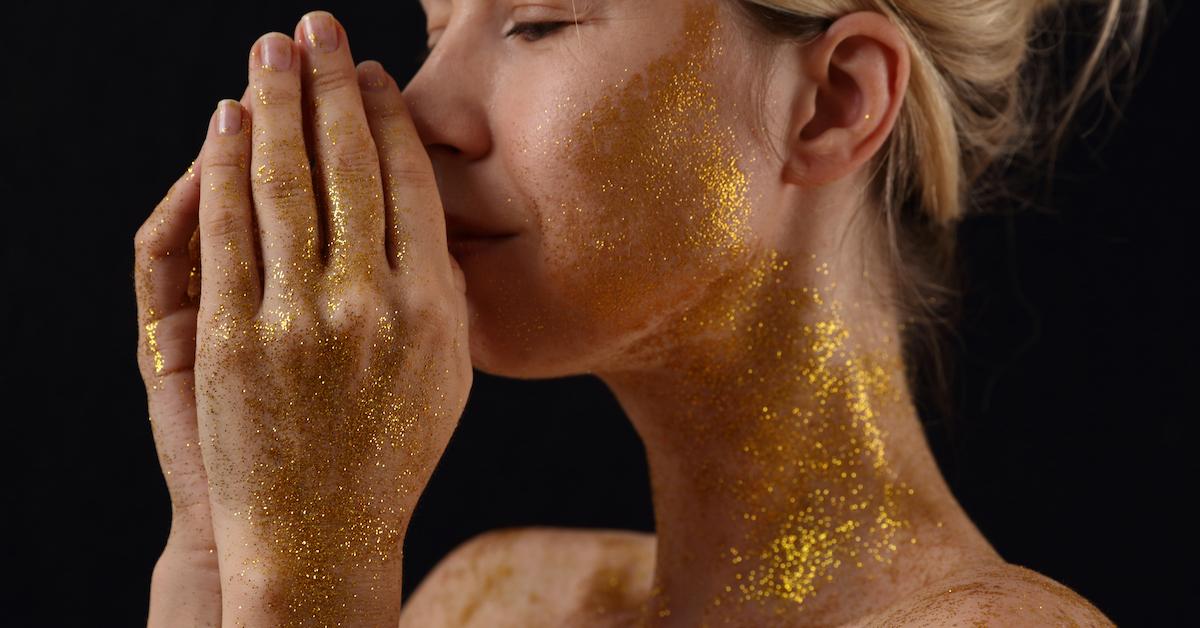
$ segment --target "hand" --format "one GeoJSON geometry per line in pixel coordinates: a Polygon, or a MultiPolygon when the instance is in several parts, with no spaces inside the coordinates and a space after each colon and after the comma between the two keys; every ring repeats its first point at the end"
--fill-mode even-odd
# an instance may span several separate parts
{"type": "Polygon", "coordinates": [[[447,250],[443,211],[431,165],[396,84],[376,62],[354,67],[345,33],[327,12],[314,12],[297,27],[296,42],[272,32],[251,48],[250,82],[254,96],[249,109],[224,100],[212,117],[201,168],[199,224],[203,271],[197,328],[196,385],[200,442],[209,485],[221,573],[224,622],[285,623],[316,617],[321,624],[369,619],[378,624],[398,622],[403,535],[414,507],[461,416],[472,379],[466,324],[465,282],[447,250]],[[330,19],[327,28],[311,28],[313,15],[330,19]],[[310,173],[308,149],[316,165],[310,173]]]}
{"type": "MultiPolygon", "coordinates": [[[[148,626],[219,626],[221,618],[220,580],[211,519],[208,487],[198,437],[193,375],[199,270],[198,223],[201,154],[169,190],[135,235],[135,289],[138,307],[138,366],[146,388],[150,427],[172,504],[172,519],[168,540],[153,573],[148,626]]],[[[241,101],[249,104],[250,92],[248,87],[241,101]]]]}

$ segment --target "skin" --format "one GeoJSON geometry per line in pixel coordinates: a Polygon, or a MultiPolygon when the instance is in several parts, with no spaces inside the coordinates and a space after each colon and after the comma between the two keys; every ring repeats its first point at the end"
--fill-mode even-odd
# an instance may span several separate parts
{"type": "Polygon", "coordinates": [[[324,622],[398,623],[403,535],[414,507],[462,412],[471,381],[463,274],[448,253],[436,183],[395,81],[354,66],[345,35],[329,14],[308,15],[291,37],[268,33],[250,50],[250,106],[224,100],[212,116],[198,168],[181,179],[136,236],[141,362],[165,472],[177,509],[203,499],[208,513],[190,511],[172,526],[183,540],[156,568],[150,624],[177,625],[180,618],[234,625],[294,625],[312,617],[324,622]],[[204,584],[190,600],[179,589],[190,558],[203,557],[205,570],[192,576],[204,584]],[[198,300],[187,289],[194,264],[201,269],[198,300]],[[199,259],[189,259],[189,236],[199,226],[199,259]],[[216,587],[211,579],[214,554],[220,570],[216,587]],[[328,21],[325,33],[313,25],[320,17],[328,21]],[[316,156],[311,171],[306,149],[316,156]]]}
{"type": "MultiPolygon", "coordinates": [[[[318,596],[365,592],[354,563],[322,565],[347,576],[342,590],[303,588],[287,581],[308,558],[263,540],[347,541],[304,526],[258,527],[236,514],[259,505],[301,505],[331,480],[319,476],[304,490],[257,496],[247,481],[271,441],[254,441],[256,420],[295,426],[278,406],[255,405],[240,392],[265,369],[287,385],[268,398],[319,388],[310,372],[288,370],[288,352],[252,333],[250,358],[234,360],[232,347],[212,342],[193,365],[194,332],[204,339],[223,329],[214,293],[251,313],[293,311],[312,321],[294,339],[353,329],[328,304],[346,299],[342,279],[305,283],[318,298],[284,299],[272,260],[307,260],[321,277],[353,277],[374,305],[416,330],[419,359],[402,352],[387,361],[386,390],[417,397],[432,386],[412,365],[433,360],[455,375],[433,381],[453,393],[449,402],[420,415],[404,442],[421,453],[387,459],[398,474],[360,475],[360,498],[402,485],[400,512],[368,512],[391,531],[381,587],[396,598],[361,608],[371,626],[398,620],[402,626],[501,625],[868,625],[1108,623],[1087,601],[1052,580],[1003,561],[959,506],[936,468],[909,395],[880,252],[855,221],[870,163],[891,133],[906,90],[910,60],[902,35],[886,18],[866,11],[843,16],[811,45],[786,44],[771,62],[761,103],[751,98],[750,46],[734,16],[708,0],[509,3],[483,0],[423,0],[434,51],[403,91],[389,78],[381,90],[327,92],[336,82],[301,82],[297,68],[355,70],[347,44],[327,57],[306,53],[303,25],[296,26],[291,72],[262,71],[254,46],[244,113],[253,124],[295,141],[303,123],[317,164],[361,165],[346,194],[380,185],[383,203],[366,194],[348,205],[359,227],[346,246],[375,257],[305,257],[306,231],[294,219],[317,215],[311,196],[273,189],[244,169],[237,194],[205,196],[203,166],[239,155],[303,171],[296,141],[270,142],[260,156],[249,143],[211,132],[195,168],[178,181],[137,235],[142,370],[176,517],[151,593],[150,625],[211,625],[239,618],[269,623],[274,609],[255,606],[260,598],[310,609],[318,596]],[[444,559],[399,612],[400,551],[406,519],[463,407],[471,367],[523,379],[593,373],[611,387],[643,440],[650,465],[657,534],[531,529],[482,534],[444,559]],[[481,216],[516,237],[456,260],[447,254],[442,212],[481,216]],[[233,257],[204,232],[215,207],[236,218],[220,235],[241,238],[239,251],[254,251],[254,214],[267,261],[233,257]],[[187,299],[187,241],[199,223],[204,298],[187,299]],[[581,24],[536,36],[501,37],[514,23],[562,20],[581,24]],[[345,160],[318,121],[350,120],[345,160]],[[423,294],[439,316],[422,317],[395,304],[397,295],[423,294]],[[254,97],[265,80],[286,86],[268,107],[254,97]],[[265,267],[264,294],[254,294],[249,267],[265,267]]],[[[349,404],[321,404],[325,421],[368,426],[349,404]]],[[[328,443],[343,464],[370,462],[352,438],[328,443]]],[[[360,80],[379,64],[364,62],[358,66],[360,80]]],[[[361,338],[354,355],[372,355],[361,338]]]]}

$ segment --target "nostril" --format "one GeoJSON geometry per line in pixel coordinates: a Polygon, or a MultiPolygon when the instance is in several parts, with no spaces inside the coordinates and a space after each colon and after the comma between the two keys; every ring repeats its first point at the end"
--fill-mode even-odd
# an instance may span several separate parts
{"type": "Polygon", "coordinates": [[[447,153],[452,156],[456,156],[462,153],[461,149],[456,148],[452,145],[441,143],[426,144],[426,149],[431,155],[435,151],[447,153]]]}

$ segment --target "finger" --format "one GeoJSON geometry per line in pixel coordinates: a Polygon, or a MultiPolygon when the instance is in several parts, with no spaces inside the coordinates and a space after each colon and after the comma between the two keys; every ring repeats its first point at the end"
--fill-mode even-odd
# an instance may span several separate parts
{"type": "MultiPolygon", "coordinates": [[[[160,463],[167,485],[175,514],[175,525],[194,520],[200,524],[206,523],[203,516],[188,516],[204,514],[208,503],[208,489],[200,446],[195,401],[194,376],[192,371],[174,373],[164,377],[160,386],[148,394],[149,421],[160,463]]],[[[191,531],[201,535],[204,531],[202,525],[191,531]]]]}
{"type": "Polygon", "coordinates": [[[293,40],[282,33],[267,33],[251,49],[249,76],[255,95],[251,106],[253,122],[252,185],[256,216],[260,230],[264,269],[264,300],[270,301],[275,297],[287,297],[307,284],[305,278],[320,268],[317,213],[308,156],[305,148],[301,102],[300,64],[293,40]]]}
{"type": "Polygon", "coordinates": [[[330,273],[336,277],[354,270],[358,274],[369,274],[376,265],[385,264],[383,203],[378,157],[364,112],[355,69],[345,31],[327,11],[315,11],[306,15],[297,27],[295,35],[302,49],[305,102],[310,111],[315,160],[318,172],[316,179],[324,202],[330,273]]]}
{"type": "Polygon", "coordinates": [[[210,313],[223,310],[228,313],[245,315],[256,313],[261,299],[260,284],[257,270],[256,237],[254,230],[249,175],[250,145],[249,128],[251,124],[249,113],[237,101],[226,99],[221,101],[211,118],[202,163],[199,218],[202,265],[205,269],[201,291],[201,309],[210,313]]]}
{"type": "MultiPolygon", "coordinates": [[[[201,283],[200,236],[199,223],[194,226],[188,245],[188,255],[191,265],[189,273],[187,289],[187,297],[190,304],[197,304],[199,299],[201,283]]],[[[202,147],[201,156],[197,157],[192,166],[193,174],[198,190],[201,173],[203,148],[202,147]]],[[[239,102],[247,110],[251,104],[251,88],[248,84],[239,102]]]]}
{"type": "Polygon", "coordinates": [[[444,258],[448,267],[453,259],[448,253],[445,221],[432,165],[397,84],[377,61],[365,61],[358,66],[362,96],[371,131],[379,152],[384,189],[386,197],[387,239],[386,250],[392,267],[403,272],[423,276],[436,269],[420,268],[422,264],[438,263],[444,258]]]}
{"type": "Polygon", "coordinates": [[[181,346],[180,339],[190,337],[186,329],[174,329],[182,325],[194,325],[194,315],[187,292],[191,266],[188,247],[190,238],[197,226],[200,188],[194,160],[182,176],[176,180],[135,235],[135,288],[138,304],[139,341],[138,360],[144,381],[153,388],[158,386],[160,377],[190,365],[194,347],[181,346]],[[190,316],[171,317],[176,312],[188,307],[190,316]]]}
{"type": "Polygon", "coordinates": [[[161,316],[169,309],[185,303],[186,282],[180,283],[180,279],[186,280],[186,268],[188,240],[198,224],[200,188],[196,165],[194,160],[184,173],[176,180],[139,229],[135,237],[135,285],[144,314],[153,309],[151,316],[161,316]]]}
{"type": "Polygon", "coordinates": [[[203,159],[203,148],[184,173],[172,186],[139,230],[135,239],[136,263],[135,281],[139,304],[139,367],[147,384],[149,419],[156,449],[173,505],[172,530],[188,529],[191,540],[212,539],[211,526],[205,533],[203,512],[207,504],[207,484],[199,448],[191,367],[194,362],[196,315],[187,293],[192,264],[189,253],[192,237],[198,227],[200,195],[199,161],[203,159]]]}

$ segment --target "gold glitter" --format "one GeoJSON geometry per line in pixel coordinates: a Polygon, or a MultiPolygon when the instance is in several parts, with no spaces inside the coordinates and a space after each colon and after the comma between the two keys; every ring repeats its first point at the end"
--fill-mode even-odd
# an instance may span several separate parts
{"type": "MultiPolygon", "coordinates": [[[[899,551],[916,543],[908,504],[915,494],[892,467],[881,417],[903,409],[904,366],[898,349],[853,336],[828,264],[814,259],[800,267],[775,250],[764,250],[748,226],[752,208],[748,163],[737,151],[737,135],[726,121],[737,117],[718,103],[716,86],[706,77],[722,50],[714,3],[694,3],[686,8],[683,39],[670,51],[601,96],[592,107],[579,113],[568,97],[561,105],[576,120],[568,135],[545,147],[545,157],[561,159],[580,180],[580,197],[546,213],[546,244],[562,263],[551,266],[573,312],[603,322],[606,334],[631,339],[630,327],[644,333],[596,370],[617,393],[653,398],[672,382],[644,380],[648,370],[678,377],[678,387],[691,393],[656,430],[669,431],[672,446],[695,452],[730,447],[724,460],[694,460],[694,469],[659,471],[650,460],[655,495],[662,496],[659,473],[684,474],[697,493],[726,506],[727,529],[735,534],[719,545],[692,550],[710,554],[701,564],[725,564],[708,610],[759,602],[776,613],[805,610],[835,576],[891,562],[899,551]]],[[[664,582],[647,599],[646,616],[666,617],[673,611],[664,582]]],[[[548,321],[534,317],[524,331],[531,343],[548,321]]],[[[663,539],[685,532],[661,528],[663,539]]]]}
{"type": "MultiPolygon", "coordinates": [[[[332,269],[331,280],[334,285],[342,285],[352,267],[366,274],[368,280],[375,267],[372,244],[382,238],[384,219],[381,212],[383,204],[381,183],[374,173],[348,165],[351,160],[366,159],[364,155],[337,148],[339,141],[360,142],[365,138],[369,141],[369,130],[358,128],[356,119],[347,113],[341,119],[331,120],[324,116],[317,122],[324,132],[325,149],[334,155],[335,161],[346,160],[319,168],[318,197],[326,201],[329,226],[327,241],[329,264],[332,269]],[[350,212],[357,212],[355,221],[359,228],[379,226],[378,234],[353,231],[349,216],[350,212]]],[[[339,300],[331,299],[325,305],[332,311],[339,307],[339,300]]]]}
{"type": "Polygon", "coordinates": [[[375,307],[371,316],[345,318],[338,324],[323,321],[306,328],[288,322],[238,321],[227,341],[203,346],[201,357],[220,361],[203,369],[213,377],[199,383],[201,396],[218,403],[206,404],[211,425],[211,453],[216,477],[231,478],[244,469],[244,481],[212,487],[215,502],[240,506],[231,514],[245,523],[251,533],[245,555],[266,554],[282,582],[289,583],[280,601],[287,618],[348,616],[355,608],[340,593],[348,580],[374,579],[386,595],[389,571],[399,570],[399,543],[414,499],[437,458],[425,446],[416,422],[432,421],[441,402],[428,374],[410,384],[397,382],[398,374],[413,370],[414,342],[403,328],[397,312],[375,307]],[[237,373],[242,380],[266,364],[288,365],[278,372],[256,377],[256,388],[234,391],[233,399],[219,384],[227,375],[237,373]],[[235,406],[247,420],[242,424],[230,423],[227,414],[235,406]],[[370,347],[370,358],[361,363],[365,347],[370,347]]]}
{"type": "MultiPolygon", "coordinates": [[[[252,167],[242,164],[259,204],[256,209],[264,226],[263,237],[263,294],[260,300],[252,290],[258,278],[244,240],[226,239],[222,257],[244,261],[207,271],[198,328],[196,399],[215,519],[235,530],[219,534],[222,576],[239,579],[239,592],[253,586],[279,625],[340,625],[370,609],[397,607],[403,532],[465,400],[449,398],[446,355],[459,355],[458,338],[447,330],[447,311],[438,304],[418,302],[418,293],[395,281],[384,252],[384,202],[379,177],[364,166],[370,130],[351,117],[330,118],[329,108],[315,96],[316,177],[311,176],[302,139],[256,128],[252,167]],[[313,219],[313,199],[328,228],[322,235],[313,219]]],[[[244,202],[245,191],[232,184],[207,186],[209,202],[244,202]]]]}
{"type": "Polygon", "coordinates": [[[153,308],[148,308],[146,316],[151,320],[144,325],[148,350],[152,353],[154,365],[154,371],[156,375],[161,375],[164,368],[164,360],[158,346],[156,329],[160,321],[155,318],[155,313],[153,308]]]}
{"type": "MultiPolygon", "coordinates": [[[[546,254],[560,260],[546,267],[546,285],[553,286],[575,314],[592,319],[571,321],[574,328],[604,325],[610,337],[625,336],[614,329],[645,328],[652,323],[643,317],[678,309],[679,300],[696,300],[698,295],[681,293],[699,277],[716,277],[745,252],[744,240],[749,230],[748,176],[739,165],[734,130],[719,115],[714,85],[703,71],[710,56],[722,54],[714,42],[717,25],[712,7],[689,8],[682,40],[639,72],[623,74],[621,83],[609,85],[590,103],[565,95],[554,110],[545,110],[547,129],[563,118],[569,121],[563,137],[523,148],[540,153],[543,162],[561,164],[573,181],[565,185],[574,195],[546,201],[556,204],[539,213],[546,254]],[[654,277],[654,281],[637,280],[636,276],[654,277]]],[[[559,311],[533,312],[522,309],[529,317],[514,321],[513,335],[535,344],[552,325],[563,325],[559,311]]]]}
{"type": "Polygon", "coordinates": [[[161,390],[167,363],[160,346],[160,321],[179,309],[194,306],[195,299],[179,286],[158,284],[171,281],[174,274],[169,267],[174,261],[171,257],[172,250],[159,250],[168,219],[179,219],[168,214],[182,210],[173,206],[176,202],[180,186],[194,183],[195,172],[193,160],[189,165],[184,175],[173,184],[142,227],[137,244],[141,251],[135,263],[134,275],[136,296],[139,307],[139,352],[146,356],[153,372],[143,373],[149,392],[161,390]],[[166,265],[167,278],[155,278],[155,270],[166,265]],[[177,293],[178,299],[164,299],[164,293],[177,293]]]}
{"type": "MultiPolygon", "coordinates": [[[[697,473],[698,489],[731,507],[729,528],[743,534],[715,551],[732,568],[727,585],[711,599],[712,606],[781,600],[800,610],[841,570],[866,567],[866,561],[889,564],[901,546],[915,544],[905,504],[915,491],[899,479],[887,460],[886,434],[878,424],[883,411],[903,401],[895,378],[902,377],[903,365],[895,352],[852,344],[840,302],[825,295],[836,287],[787,289],[782,276],[790,262],[771,249],[743,273],[728,276],[703,303],[679,317],[666,336],[649,341],[649,352],[697,338],[705,339],[691,350],[672,354],[673,366],[696,392],[667,426],[682,443],[693,443],[698,452],[715,442],[729,443],[733,457],[721,464],[740,469],[734,480],[705,468],[697,473]],[[713,421],[713,416],[747,417],[739,420],[713,421]]],[[[812,276],[823,276],[825,268],[813,268],[812,276]]],[[[650,600],[665,607],[666,600],[650,600]]]]}

